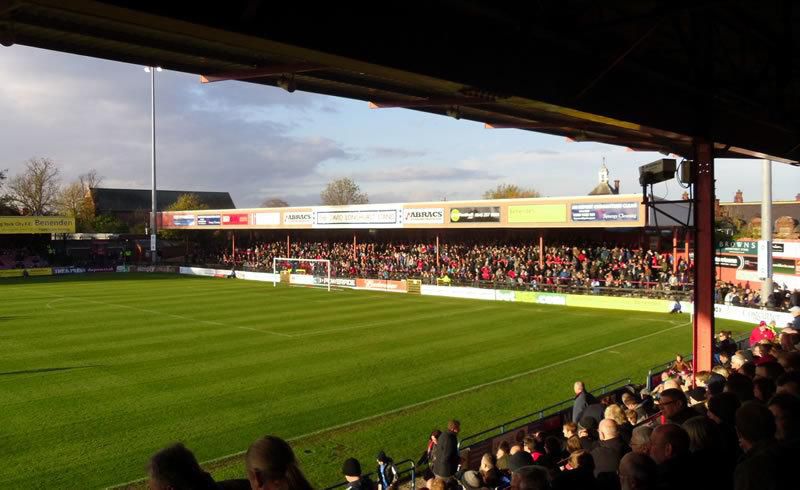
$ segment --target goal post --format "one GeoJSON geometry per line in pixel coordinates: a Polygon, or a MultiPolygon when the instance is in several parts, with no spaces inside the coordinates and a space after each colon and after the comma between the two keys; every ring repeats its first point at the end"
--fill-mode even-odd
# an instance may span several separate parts
{"type": "Polygon", "coordinates": [[[331,291],[331,264],[329,259],[311,259],[284,257],[275,257],[273,260],[273,270],[274,276],[273,285],[275,288],[280,280],[281,270],[279,270],[279,263],[283,263],[287,262],[292,264],[291,270],[295,269],[297,265],[305,263],[311,264],[311,274],[313,278],[309,286],[326,286],[327,290],[331,291]],[[317,277],[323,277],[322,284],[317,284],[317,277]],[[320,267],[324,267],[324,272],[321,274],[318,273],[320,267]]]}

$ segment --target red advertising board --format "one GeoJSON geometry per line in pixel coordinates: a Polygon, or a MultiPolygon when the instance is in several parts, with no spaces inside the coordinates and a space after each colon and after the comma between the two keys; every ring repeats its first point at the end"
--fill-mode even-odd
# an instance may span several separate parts
{"type": "Polygon", "coordinates": [[[243,213],[241,214],[223,214],[221,221],[222,225],[249,225],[249,214],[243,213]]]}

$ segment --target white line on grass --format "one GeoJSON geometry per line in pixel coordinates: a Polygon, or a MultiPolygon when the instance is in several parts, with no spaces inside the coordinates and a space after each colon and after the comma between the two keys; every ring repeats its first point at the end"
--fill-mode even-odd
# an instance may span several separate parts
{"type": "MultiPolygon", "coordinates": [[[[601,348],[567,359],[519,373],[476,385],[453,392],[379,413],[314,431],[287,439],[288,443],[369,421],[415,408],[421,406],[450,398],[491,386],[524,377],[542,371],[565,364],[622,346],[626,345],[690,325],[689,322],[678,325],[601,348]]],[[[227,459],[243,455],[247,451],[240,451],[234,453],[204,461],[202,465],[212,464],[227,459]]],[[[115,485],[107,488],[118,488],[141,482],[146,479],[143,478],[115,485]]]]}

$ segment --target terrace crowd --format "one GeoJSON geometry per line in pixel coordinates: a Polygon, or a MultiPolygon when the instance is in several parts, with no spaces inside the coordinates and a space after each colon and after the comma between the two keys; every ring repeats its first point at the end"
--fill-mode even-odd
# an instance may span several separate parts
{"type": "MultiPolygon", "coordinates": [[[[715,365],[711,371],[692,373],[691,365],[679,357],[662,375],[660,384],[652,390],[624,390],[619,394],[596,399],[580,381],[574,383],[575,402],[560,432],[532,429],[513,432],[513,438],[494,443],[492,451],[481,455],[480,464],[470,465],[469,451],[458,445],[462,424],[452,419],[443,430],[433,430],[423,445],[417,467],[425,490],[482,490],[487,489],[542,490],[671,490],[679,489],[770,490],[797,488],[799,475],[795,465],[800,456],[800,307],[791,309],[796,322],[775,335],[764,324],[757,326],[743,346],[733,341],[729,332],[721,332],[715,343],[715,365]]],[[[200,467],[190,450],[178,443],[155,454],[149,463],[149,484],[152,489],[207,489],[312,490],[290,445],[276,436],[267,436],[253,443],[244,456],[246,478],[216,482],[200,467]]],[[[394,490],[400,487],[400,474],[392,459],[383,450],[377,452],[371,473],[354,457],[343,461],[341,488],[348,490],[394,490]]]]}
{"type": "MultiPolygon", "coordinates": [[[[672,254],[608,244],[592,245],[585,244],[549,246],[545,247],[541,266],[538,246],[524,243],[510,244],[440,244],[438,266],[435,243],[361,243],[354,248],[352,243],[336,242],[304,242],[291,244],[290,256],[294,258],[315,259],[327,259],[331,261],[332,275],[339,277],[363,277],[389,279],[417,278],[429,281],[447,275],[452,281],[463,282],[486,281],[536,286],[543,285],[600,286],[637,288],[682,289],[691,282],[691,264],[681,258],[674,258],[672,254]],[[673,273],[673,264],[676,259],[677,267],[673,273]]],[[[266,242],[247,249],[237,249],[235,258],[228,249],[219,254],[219,261],[228,265],[236,264],[253,269],[272,269],[273,257],[287,257],[286,242],[266,242]]]]}

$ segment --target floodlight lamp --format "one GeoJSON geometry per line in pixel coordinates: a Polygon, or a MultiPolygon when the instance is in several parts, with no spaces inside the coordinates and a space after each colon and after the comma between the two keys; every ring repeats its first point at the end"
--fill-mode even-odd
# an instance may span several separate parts
{"type": "Polygon", "coordinates": [[[15,43],[15,36],[13,32],[9,29],[0,29],[0,45],[7,47],[12,47],[15,43]]]}
{"type": "Polygon", "coordinates": [[[279,87],[285,90],[290,93],[294,92],[296,89],[296,84],[293,73],[290,75],[284,75],[279,78],[276,84],[279,87]]]}

